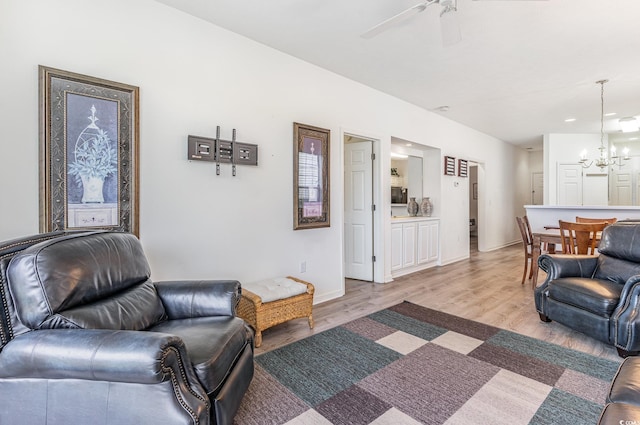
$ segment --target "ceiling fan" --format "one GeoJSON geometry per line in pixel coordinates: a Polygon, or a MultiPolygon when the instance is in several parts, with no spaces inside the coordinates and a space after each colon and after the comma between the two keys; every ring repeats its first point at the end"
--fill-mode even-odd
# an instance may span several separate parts
{"type": "MultiPolygon", "coordinates": [[[[443,39],[443,45],[448,46],[456,43],[461,40],[461,35],[455,14],[457,10],[457,0],[426,0],[411,7],[384,21],[374,26],[362,34],[361,38],[370,39],[400,23],[424,11],[430,6],[434,4],[440,4],[442,7],[440,14],[441,22],[441,28],[443,39]]],[[[516,1],[548,1],[546,0],[513,0],[516,1]]],[[[484,1],[482,0],[473,0],[476,1],[484,1]]]]}

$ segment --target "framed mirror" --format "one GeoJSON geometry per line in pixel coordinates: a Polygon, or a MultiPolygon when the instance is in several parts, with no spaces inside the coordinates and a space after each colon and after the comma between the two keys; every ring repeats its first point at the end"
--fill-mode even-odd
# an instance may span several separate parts
{"type": "Polygon", "coordinates": [[[293,180],[294,230],[324,227],[330,227],[330,213],[329,160],[330,130],[297,123],[294,123],[294,171],[293,180]]]}

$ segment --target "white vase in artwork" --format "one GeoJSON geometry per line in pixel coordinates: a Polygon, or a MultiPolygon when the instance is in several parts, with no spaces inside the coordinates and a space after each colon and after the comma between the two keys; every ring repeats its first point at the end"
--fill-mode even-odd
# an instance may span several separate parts
{"type": "Polygon", "coordinates": [[[82,203],[104,203],[103,188],[104,182],[104,178],[100,176],[93,176],[81,175],[82,184],[83,188],[82,203]]]}
{"type": "Polygon", "coordinates": [[[421,202],[420,205],[420,212],[422,216],[430,217],[432,213],[433,207],[432,203],[429,197],[423,197],[421,202]]]}
{"type": "MultiPolygon", "coordinates": [[[[73,176],[77,183],[76,187],[82,186],[82,196],[80,202],[85,203],[104,203],[103,186],[106,178],[117,173],[118,159],[117,142],[111,139],[106,131],[98,127],[96,123],[99,119],[96,115],[97,109],[93,104],[90,109],[91,114],[88,118],[90,122],[80,134],[77,139],[73,151],[73,155],[68,165],[69,176],[73,176]]],[[[74,203],[78,202],[76,194],[74,203]]]]}

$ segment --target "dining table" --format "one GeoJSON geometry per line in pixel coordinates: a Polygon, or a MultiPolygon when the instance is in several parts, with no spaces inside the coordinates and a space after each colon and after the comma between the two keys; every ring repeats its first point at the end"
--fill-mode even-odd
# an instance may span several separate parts
{"type": "MultiPolygon", "coordinates": [[[[538,257],[540,256],[544,243],[548,246],[547,252],[554,255],[556,245],[562,245],[562,239],[560,229],[557,225],[550,225],[542,228],[532,229],[532,266],[533,270],[532,275],[532,288],[535,289],[537,285],[537,278],[539,269],[538,262],[538,257]]],[[[596,244],[598,244],[602,235],[598,231],[596,244]]]]}
{"type": "Polygon", "coordinates": [[[537,285],[537,278],[539,269],[538,264],[538,258],[541,253],[541,248],[545,243],[549,248],[549,253],[555,253],[555,248],[556,244],[562,244],[561,236],[559,227],[553,226],[548,226],[536,229],[532,229],[532,260],[531,258],[533,272],[532,279],[532,288],[535,289],[537,285]]]}

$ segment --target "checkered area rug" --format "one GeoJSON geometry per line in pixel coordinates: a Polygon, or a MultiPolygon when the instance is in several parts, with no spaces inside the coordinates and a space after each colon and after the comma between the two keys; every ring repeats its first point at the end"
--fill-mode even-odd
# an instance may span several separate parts
{"type": "Polygon", "coordinates": [[[324,425],[331,424],[367,425],[432,424],[484,424],[488,425],[551,424],[595,424],[602,409],[609,384],[619,366],[618,362],[603,359],[501,329],[405,302],[256,357],[255,376],[235,419],[236,425],[257,424],[324,425]]]}

